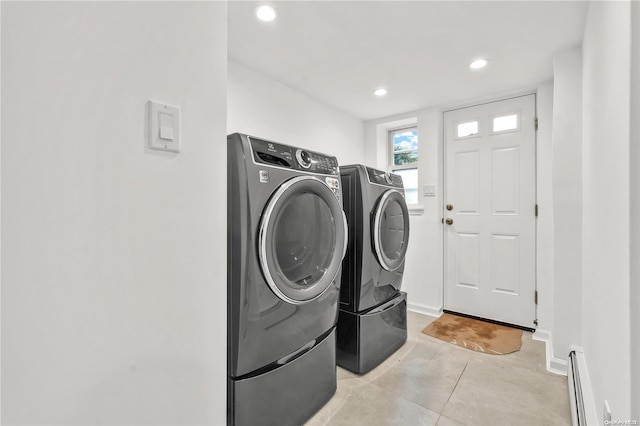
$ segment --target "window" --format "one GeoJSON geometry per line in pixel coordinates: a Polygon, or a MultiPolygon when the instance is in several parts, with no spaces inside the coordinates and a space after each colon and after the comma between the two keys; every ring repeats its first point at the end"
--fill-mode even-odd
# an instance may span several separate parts
{"type": "Polygon", "coordinates": [[[457,125],[457,137],[460,138],[478,135],[478,121],[471,122],[461,123],[457,125]]]}
{"type": "Polygon", "coordinates": [[[405,192],[405,197],[407,204],[418,204],[418,131],[416,127],[398,129],[389,131],[389,137],[390,157],[391,161],[390,168],[392,172],[402,176],[405,192]]]}
{"type": "Polygon", "coordinates": [[[499,116],[493,118],[493,132],[501,132],[511,130],[518,130],[518,114],[512,114],[510,115],[499,116]]]}

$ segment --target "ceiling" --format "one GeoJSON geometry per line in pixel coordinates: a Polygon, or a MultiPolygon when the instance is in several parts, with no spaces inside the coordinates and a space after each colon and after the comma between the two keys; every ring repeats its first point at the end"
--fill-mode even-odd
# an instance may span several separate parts
{"type": "Polygon", "coordinates": [[[237,62],[361,119],[369,120],[438,105],[442,105],[531,87],[552,78],[554,53],[581,44],[587,4],[581,1],[470,1],[274,1],[270,2],[232,1],[228,5],[228,55],[230,60],[237,62]],[[255,7],[267,3],[276,7],[279,19],[268,23],[258,21],[254,14],[255,7]],[[483,70],[471,70],[467,65],[477,57],[487,58],[489,63],[483,70]],[[376,97],[372,91],[383,86],[390,92],[384,97],[376,97]]]}

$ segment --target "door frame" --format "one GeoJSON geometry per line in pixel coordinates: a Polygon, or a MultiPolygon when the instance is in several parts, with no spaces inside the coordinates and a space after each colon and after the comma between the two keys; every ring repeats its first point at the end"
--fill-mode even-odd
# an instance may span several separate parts
{"type": "MultiPolygon", "coordinates": [[[[447,186],[447,179],[446,166],[447,158],[445,124],[445,113],[478,106],[534,95],[534,112],[535,120],[538,120],[538,95],[536,90],[532,90],[509,96],[497,98],[488,98],[482,101],[469,103],[462,103],[453,107],[443,108],[441,112],[440,123],[441,128],[440,141],[442,155],[440,156],[441,164],[441,202],[441,219],[442,279],[442,312],[446,311],[445,305],[446,289],[447,260],[446,239],[444,230],[445,206],[445,197],[447,186]]],[[[534,276],[534,287],[536,295],[534,305],[535,318],[534,325],[538,328],[538,258],[537,254],[538,244],[538,231],[537,210],[534,226],[534,261],[535,265],[534,276]]],[[[535,197],[536,209],[538,204],[538,127],[536,122],[536,126],[534,134],[534,177],[535,197]]]]}

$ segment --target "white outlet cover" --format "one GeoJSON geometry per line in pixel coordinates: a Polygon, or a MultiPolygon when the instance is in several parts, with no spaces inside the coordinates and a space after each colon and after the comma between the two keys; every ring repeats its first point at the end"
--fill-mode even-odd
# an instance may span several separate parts
{"type": "Polygon", "coordinates": [[[428,184],[423,186],[423,195],[426,196],[432,197],[436,195],[436,185],[432,184],[428,184]]]}
{"type": "Polygon", "coordinates": [[[178,153],[180,152],[180,108],[176,106],[150,100],[149,105],[148,130],[149,136],[149,149],[178,153]]]}

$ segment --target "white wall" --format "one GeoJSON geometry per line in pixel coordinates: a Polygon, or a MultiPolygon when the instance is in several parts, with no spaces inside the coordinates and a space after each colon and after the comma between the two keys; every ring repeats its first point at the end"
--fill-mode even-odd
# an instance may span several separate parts
{"type": "Polygon", "coordinates": [[[226,196],[226,3],[135,2],[2,2],[2,424],[53,424],[224,424],[226,413],[226,212],[224,208],[226,196]],[[182,152],[175,156],[145,150],[145,104],[150,98],[182,106],[182,152]]]}
{"type": "Polygon", "coordinates": [[[554,56],[554,75],[552,179],[554,228],[554,297],[553,358],[550,362],[554,368],[559,369],[566,364],[571,345],[581,345],[581,306],[582,230],[582,69],[581,48],[577,47],[559,53],[554,56]]]}
{"type": "Polygon", "coordinates": [[[552,135],[554,126],[553,122],[554,82],[550,81],[540,85],[537,90],[536,103],[536,110],[539,126],[536,136],[536,192],[537,203],[539,207],[539,214],[536,225],[537,236],[536,243],[536,271],[538,298],[537,316],[538,322],[538,336],[542,334],[544,339],[548,339],[553,328],[554,320],[554,307],[553,303],[554,295],[554,227],[553,172],[553,142],[552,135]]]}
{"type": "Polygon", "coordinates": [[[387,169],[388,163],[387,129],[405,125],[417,124],[419,137],[418,198],[418,206],[423,213],[410,215],[410,236],[406,258],[402,289],[407,292],[409,309],[432,315],[438,315],[442,310],[443,257],[442,246],[442,186],[440,177],[442,160],[442,138],[441,134],[442,111],[438,107],[365,122],[366,158],[365,164],[382,169],[387,169]],[[437,186],[436,197],[423,197],[422,190],[424,184],[433,184],[437,186]]]}
{"type": "Polygon", "coordinates": [[[238,132],[337,156],[339,164],[361,163],[364,155],[364,123],[359,119],[332,107],[296,90],[282,84],[239,63],[229,60],[228,65],[228,112],[227,129],[229,134],[238,132]]]}
{"type": "Polygon", "coordinates": [[[602,419],[603,401],[608,399],[614,420],[631,420],[630,403],[631,377],[630,362],[630,167],[630,2],[591,2],[588,10],[583,45],[583,124],[584,146],[583,182],[584,210],[583,214],[582,323],[584,353],[589,371],[598,418],[602,419]]]}
{"type": "Polygon", "coordinates": [[[631,177],[630,181],[631,205],[631,287],[630,308],[631,373],[631,418],[640,420],[640,118],[640,67],[640,2],[632,2],[631,7],[632,12],[631,85],[631,118],[630,122],[631,128],[631,145],[630,167],[631,177]]]}

